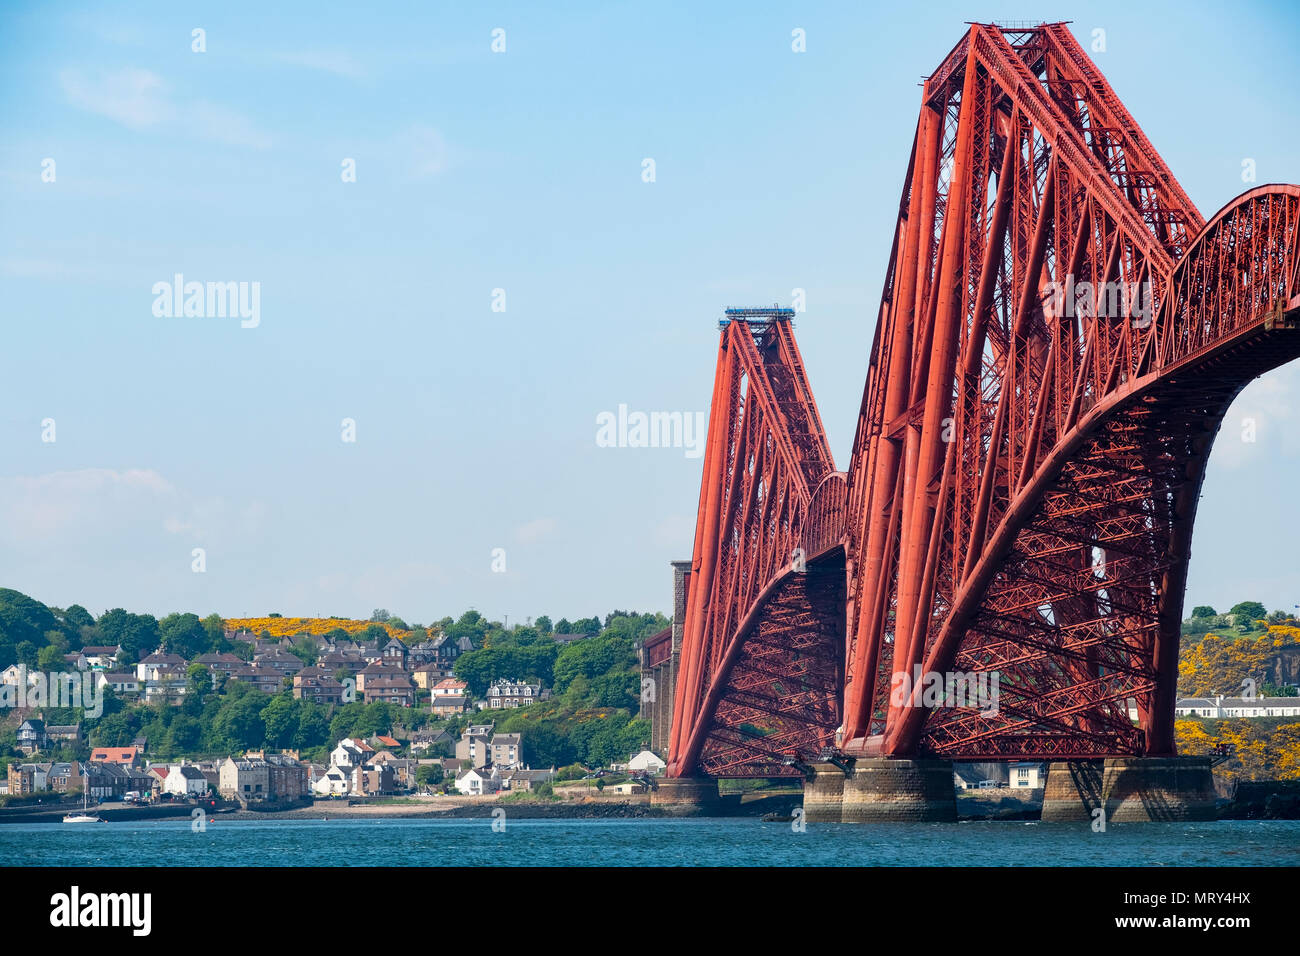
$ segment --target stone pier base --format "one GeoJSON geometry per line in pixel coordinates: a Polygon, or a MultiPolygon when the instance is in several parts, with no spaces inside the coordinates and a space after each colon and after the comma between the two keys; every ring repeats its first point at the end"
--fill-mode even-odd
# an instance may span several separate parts
{"type": "Polygon", "coordinates": [[[804,800],[805,819],[810,822],[874,823],[895,822],[953,822],[957,818],[951,761],[935,759],[861,758],[856,760],[849,776],[833,764],[816,764],[814,778],[805,783],[804,800]]]}
{"type": "Polygon", "coordinates": [[[680,777],[682,778],[660,778],[657,782],[659,787],[650,793],[650,804],[675,814],[686,815],[698,815],[716,812],[722,806],[716,781],[709,778],[680,777]]]}
{"type": "Polygon", "coordinates": [[[841,768],[831,763],[818,763],[813,765],[815,773],[811,779],[805,779],[803,787],[803,799],[804,821],[809,822],[827,822],[838,823],[842,821],[842,805],[846,776],[841,768]]]}
{"type": "Polygon", "coordinates": [[[1215,820],[1215,791],[1208,757],[1129,757],[1087,761],[1054,762],[1049,766],[1041,818],[1045,822],[1092,822],[1094,809],[1104,808],[1106,823],[1215,820]]]}

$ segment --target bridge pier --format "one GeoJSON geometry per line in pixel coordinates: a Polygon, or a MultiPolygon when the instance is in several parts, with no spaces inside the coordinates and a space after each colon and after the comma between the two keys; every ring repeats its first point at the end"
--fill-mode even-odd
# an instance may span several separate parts
{"type": "Polygon", "coordinates": [[[1051,763],[1046,781],[1041,819],[1045,822],[1092,822],[1094,809],[1104,808],[1106,823],[1182,821],[1203,821],[1215,819],[1215,791],[1208,757],[1125,757],[1051,763]]]}
{"type": "Polygon", "coordinates": [[[809,822],[826,822],[837,823],[842,822],[842,805],[846,775],[840,767],[830,763],[815,763],[813,767],[814,773],[812,777],[805,779],[803,789],[803,799],[804,821],[809,822]]]}
{"type": "Polygon", "coordinates": [[[873,757],[856,759],[849,775],[833,764],[815,764],[813,778],[805,783],[804,798],[805,819],[811,822],[877,823],[906,822],[955,822],[957,818],[951,761],[939,759],[907,759],[873,757]]]}
{"type": "Polygon", "coordinates": [[[704,777],[680,777],[676,778],[659,778],[657,788],[651,791],[650,804],[674,815],[706,815],[717,812],[721,805],[721,801],[716,780],[704,777]]]}

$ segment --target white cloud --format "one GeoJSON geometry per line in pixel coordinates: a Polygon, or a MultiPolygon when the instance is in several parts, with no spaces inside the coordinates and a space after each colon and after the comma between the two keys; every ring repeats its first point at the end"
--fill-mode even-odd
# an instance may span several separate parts
{"type": "Polygon", "coordinates": [[[158,530],[172,536],[186,535],[198,545],[215,544],[245,546],[258,540],[265,527],[268,511],[264,502],[256,499],[238,503],[219,497],[197,498],[178,489],[155,470],[93,468],[0,479],[0,542],[35,553],[56,551],[75,541],[80,548],[92,537],[100,545],[124,550],[150,547],[161,540],[158,530]]]}
{"type": "Polygon", "coordinates": [[[130,523],[136,518],[159,511],[175,492],[171,485],[155,471],[147,470],[84,469],[75,471],[62,471],[36,476],[19,476],[0,480],[0,539],[19,546],[48,544],[51,538],[63,533],[92,534],[130,523]]]}
{"type": "Polygon", "coordinates": [[[554,518],[542,517],[528,522],[516,529],[516,538],[523,543],[529,543],[540,539],[552,533],[559,526],[554,518]]]}
{"type": "Polygon", "coordinates": [[[447,168],[449,159],[448,148],[441,134],[436,129],[417,123],[404,131],[398,138],[397,148],[402,156],[407,174],[416,179],[427,179],[442,173],[447,168]]]}
{"type": "Polygon", "coordinates": [[[208,140],[229,145],[265,149],[272,145],[269,136],[257,129],[251,121],[238,112],[219,105],[207,102],[195,102],[185,113],[185,124],[197,135],[208,140]]]}
{"type": "Polygon", "coordinates": [[[359,79],[365,76],[365,72],[350,55],[342,51],[322,50],[311,50],[281,53],[276,55],[275,59],[282,63],[330,73],[352,79],[359,79]]]}
{"type": "Polygon", "coordinates": [[[167,96],[165,84],[161,77],[149,70],[129,67],[114,71],[104,71],[92,80],[79,71],[64,70],[59,78],[66,97],[71,104],[81,109],[108,117],[132,129],[140,130],[166,122],[174,116],[174,109],[167,96]]]}
{"type": "Polygon", "coordinates": [[[65,70],[59,76],[67,101],[75,107],[106,117],[136,131],[172,127],[206,140],[227,145],[264,149],[271,145],[270,137],[243,114],[222,105],[200,100],[179,103],[174,101],[163,78],[148,70],[131,67],[113,71],[102,71],[92,78],[76,70],[65,70]]]}
{"type": "Polygon", "coordinates": [[[122,273],[120,268],[93,262],[79,262],[75,264],[60,261],[27,257],[7,257],[0,260],[0,275],[12,278],[33,279],[49,281],[77,281],[81,280],[112,281],[121,278],[122,273]]]}

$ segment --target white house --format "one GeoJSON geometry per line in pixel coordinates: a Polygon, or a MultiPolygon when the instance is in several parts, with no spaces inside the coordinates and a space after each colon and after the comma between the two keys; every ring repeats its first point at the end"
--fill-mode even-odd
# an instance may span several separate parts
{"type": "Polygon", "coordinates": [[[109,670],[115,666],[117,658],[121,652],[121,647],[120,646],[86,646],[81,649],[79,661],[79,666],[84,661],[85,667],[80,669],[109,670]]]}
{"type": "Polygon", "coordinates": [[[644,772],[654,775],[661,773],[666,767],[666,763],[651,751],[643,750],[629,760],[627,766],[629,771],[636,773],[644,772]]]}
{"type": "Polygon", "coordinates": [[[152,681],[159,680],[159,672],[185,668],[187,662],[179,655],[159,650],[142,659],[136,666],[136,677],[142,681],[152,681]]]}
{"type": "Polygon", "coordinates": [[[1044,787],[1044,781],[1041,764],[1032,762],[1013,762],[1008,765],[1009,777],[1009,786],[1013,789],[1035,789],[1044,787]]]}
{"type": "Polygon", "coordinates": [[[367,764],[374,756],[374,750],[365,741],[358,738],[343,738],[330,754],[330,762],[332,766],[350,768],[367,764]]]}
{"type": "Polygon", "coordinates": [[[326,797],[347,795],[349,791],[349,775],[336,765],[332,765],[312,783],[312,789],[315,794],[326,797]]]}
{"type": "Polygon", "coordinates": [[[490,769],[481,767],[469,770],[456,779],[456,787],[459,792],[465,795],[479,795],[495,792],[498,788],[499,774],[495,767],[490,769]]]}
{"type": "Polygon", "coordinates": [[[605,787],[602,793],[609,794],[631,795],[645,792],[645,785],[629,781],[623,783],[615,784],[605,787]]]}
{"type": "Polygon", "coordinates": [[[142,685],[140,679],[132,672],[110,673],[97,671],[94,675],[97,690],[106,686],[110,687],[116,694],[135,694],[140,692],[142,685]]]}
{"type": "Polygon", "coordinates": [[[165,792],[185,797],[192,796],[202,796],[207,793],[209,786],[207,779],[197,766],[185,764],[179,764],[171,767],[163,781],[163,788],[165,792]]]}
{"type": "Polygon", "coordinates": [[[1233,717],[1277,717],[1300,716],[1300,697],[1227,697],[1220,695],[1213,698],[1184,698],[1176,700],[1175,713],[1179,716],[1196,716],[1217,719],[1233,717]]]}

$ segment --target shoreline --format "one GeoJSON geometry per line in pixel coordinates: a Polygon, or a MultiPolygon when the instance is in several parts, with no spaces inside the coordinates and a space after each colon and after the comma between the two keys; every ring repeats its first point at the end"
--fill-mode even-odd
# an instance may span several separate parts
{"type": "MultiPolygon", "coordinates": [[[[229,806],[207,809],[207,823],[226,821],[315,820],[486,819],[499,808],[515,819],[633,819],[697,817],[719,818],[760,817],[767,814],[787,815],[802,804],[801,795],[787,792],[761,796],[752,794],[724,796],[722,803],[705,813],[694,807],[652,806],[647,795],[624,799],[534,800],[518,801],[488,797],[408,798],[410,802],[348,803],[341,801],[319,801],[295,806],[252,810],[229,806]]],[[[1300,820],[1300,784],[1287,781],[1243,785],[1232,801],[1221,801],[1216,820],[1300,820]]],[[[1041,801],[991,795],[984,797],[958,795],[957,822],[1033,821],[1040,819],[1041,801]]],[[[105,804],[96,809],[106,822],[132,822],[144,820],[190,820],[198,804],[168,803],[150,806],[105,804]]],[[[81,806],[47,805],[0,808],[0,828],[7,824],[61,824],[64,814],[81,806]]]]}

